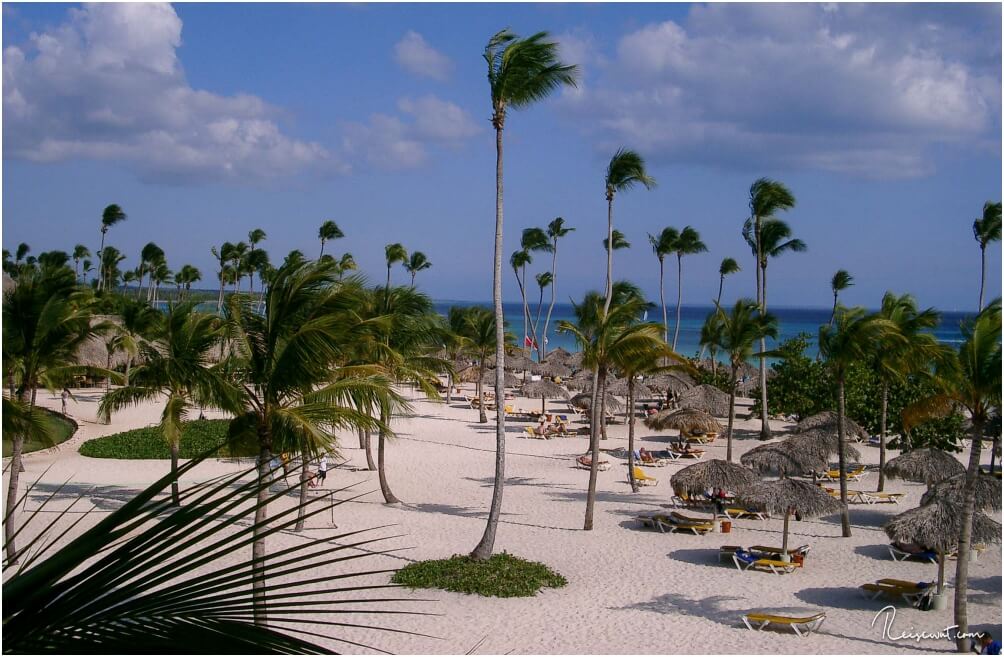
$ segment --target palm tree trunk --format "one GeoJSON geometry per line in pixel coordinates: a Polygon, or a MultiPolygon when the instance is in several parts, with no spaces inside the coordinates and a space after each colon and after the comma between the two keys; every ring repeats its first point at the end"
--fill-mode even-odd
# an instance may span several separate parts
{"type": "MultiPolygon", "coordinates": [[[[725,278],[724,274],[720,274],[720,284],[718,294],[716,300],[716,308],[720,306],[720,303],[723,290],[724,278],[725,278]]],[[[702,345],[700,353],[698,357],[699,360],[703,359],[705,351],[706,351],[708,345],[702,345]]],[[[712,354],[712,368],[713,376],[715,373],[715,366],[714,357],[712,354]]]]}
{"type": "Polygon", "coordinates": [[[587,493],[586,509],[583,530],[592,530],[593,526],[596,488],[598,473],[599,447],[599,427],[601,414],[599,408],[599,392],[602,381],[599,366],[594,372],[590,412],[590,454],[591,458],[590,471],[587,493]]]}
{"type": "Polygon", "coordinates": [[[258,490],[253,529],[252,564],[253,615],[255,625],[260,626],[267,624],[266,600],[266,549],[264,532],[266,532],[267,507],[269,496],[269,464],[271,459],[270,438],[259,429],[259,440],[263,442],[259,453],[258,476],[258,490]]]}
{"type": "Polygon", "coordinates": [[[310,479],[309,461],[307,453],[301,451],[301,456],[302,462],[300,471],[299,494],[299,502],[297,512],[297,521],[293,531],[303,531],[305,523],[305,515],[308,492],[308,486],[310,479]]]}
{"type": "Polygon", "coordinates": [[[556,265],[557,237],[553,239],[552,260],[552,264],[551,297],[550,302],[545,320],[540,347],[541,361],[546,355],[546,344],[548,333],[548,329],[550,320],[556,299],[556,265]]]}
{"type": "Polygon", "coordinates": [[[177,477],[179,456],[179,446],[178,442],[172,441],[170,447],[171,471],[173,478],[171,488],[172,505],[178,507],[180,506],[179,482],[177,477]]]}
{"type": "Polygon", "coordinates": [[[936,592],[939,596],[944,592],[945,574],[945,556],[943,551],[938,551],[938,572],[936,592]]]}
{"type": "Polygon", "coordinates": [[[847,490],[845,444],[845,382],[843,373],[839,373],[837,381],[838,385],[838,459],[840,490],[842,508],[841,515],[842,537],[851,537],[851,531],[847,501],[847,490]]]}
{"type": "MultiPolygon", "coordinates": [[[[496,359],[495,386],[497,413],[496,422],[496,453],[492,500],[483,536],[471,554],[472,558],[478,560],[488,560],[492,555],[502,504],[505,470],[505,427],[504,386],[505,332],[502,299],[503,202],[503,154],[502,117],[497,117],[496,128],[496,216],[493,269],[493,302],[496,324],[496,359]]],[[[479,404],[484,415],[483,399],[479,404]]]]}
{"type": "MultiPolygon", "coordinates": [[[[766,359],[761,356],[759,360],[760,370],[759,369],[761,394],[762,420],[760,440],[767,440],[771,438],[771,429],[769,423],[766,365],[766,359]]],[[[767,310],[766,297],[766,267],[763,266],[761,276],[760,297],[761,314],[765,314],[767,310]]],[[[760,347],[761,353],[766,352],[766,342],[765,338],[761,337],[760,342],[760,347]]]]}
{"type": "Polygon", "coordinates": [[[366,444],[365,431],[361,428],[357,428],[357,433],[359,444],[359,449],[364,450],[366,449],[366,444]]]}
{"type": "Polygon", "coordinates": [[[835,290],[833,296],[834,297],[830,320],[828,325],[832,327],[835,320],[835,314],[837,307],[838,299],[838,295],[835,290]]]}
{"type": "Polygon", "coordinates": [[[669,340],[668,317],[666,304],[664,294],[664,258],[659,256],[659,292],[663,318],[664,330],[664,340],[667,344],[669,340]]]}
{"type": "Polygon", "coordinates": [[[453,379],[452,373],[448,373],[447,377],[448,381],[448,389],[446,395],[446,402],[448,405],[452,403],[453,379]]]}
{"type": "Polygon", "coordinates": [[[368,430],[364,432],[365,446],[364,446],[367,465],[367,470],[372,471],[377,471],[377,465],[373,458],[371,446],[372,443],[371,438],[371,434],[368,430]]]}
{"type": "Polygon", "coordinates": [[[106,230],[102,228],[101,235],[101,241],[98,253],[99,267],[98,290],[102,290],[104,287],[105,270],[104,265],[103,251],[105,242],[106,230]]]}
{"type": "Polygon", "coordinates": [[[733,427],[734,427],[735,410],[736,388],[738,371],[738,367],[734,362],[731,368],[729,404],[730,405],[727,432],[727,462],[732,462],[733,427]]]}
{"type": "Polygon", "coordinates": [[[681,310],[682,300],[682,256],[678,255],[678,293],[674,337],[672,347],[674,351],[676,351],[680,327],[681,310]]]}
{"type": "Polygon", "coordinates": [[[415,282],[416,272],[411,272],[411,287],[413,287],[415,286],[415,282]]]}
{"type": "Polygon", "coordinates": [[[600,415],[601,439],[605,441],[608,437],[607,433],[606,408],[606,377],[604,377],[601,387],[600,394],[600,415]]]}
{"type": "Polygon", "coordinates": [[[19,482],[19,477],[22,466],[22,458],[24,443],[24,435],[15,435],[12,439],[12,454],[3,526],[5,539],[5,549],[9,565],[18,564],[18,554],[14,537],[15,531],[14,513],[18,502],[19,482]]]}
{"type": "Polygon", "coordinates": [[[481,359],[479,368],[478,381],[476,384],[476,395],[478,400],[479,418],[479,423],[487,423],[487,416],[485,406],[485,401],[483,393],[483,388],[482,379],[484,372],[483,358],[481,359]]]}
{"type": "Polygon", "coordinates": [[[218,314],[222,309],[223,302],[224,298],[224,269],[222,259],[220,262],[220,285],[218,299],[217,310],[218,314]]]}
{"type": "Polygon", "coordinates": [[[885,480],[886,448],[887,419],[888,409],[888,382],[883,381],[882,386],[881,412],[880,423],[880,451],[879,474],[877,492],[883,492],[885,480]]]}
{"type": "Polygon", "coordinates": [[[981,244],[981,278],[979,300],[979,310],[982,312],[983,308],[984,290],[986,271],[985,246],[981,244]]]}
{"type": "Polygon", "coordinates": [[[632,492],[638,492],[638,485],[634,475],[635,460],[634,459],[634,430],[635,424],[634,401],[634,377],[632,373],[628,380],[628,391],[627,402],[629,410],[628,427],[628,477],[632,492]]]}
{"type": "MultiPolygon", "coordinates": [[[[378,433],[378,475],[381,491],[387,504],[393,504],[401,502],[392,492],[387,481],[385,461],[386,431],[382,426],[378,433]]],[[[385,427],[389,422],[389,418],[385,410],[381,410],[381,424],[385,427]]]]}
{"type": "Polygon", "coordinates": [[[975,494],[981,454],[984,423],[982,416],[973,417],[970,458],[967,470],[960,530],[958,545],[954,606],[955,622],[958,634],[957,644],[959,653],[969,653],[971,640],[966,635],[969,629],[967,606],[968,580],[973,516],[975,509],[975,494]]]}
{"type": "Polygon", "coordinates": [[[789,532],[789,525],[791,513],[791,507],[788,507],[785,512],[783,528],[782,549],[782,555],[787,555],[789,532]]]}
{"type": "Polygon", "coordinates": [[[325,239],[321,238],[320,243],[321,241],[321,246],[318,260],[319,259],[323,256],[325,243],[325,239]]]}
{"type": "Polygon", "coordinates": [[[531,347],[526,344],[526,340],[528,336],[532,335],[532,329],[530,321],[530,314],[528,302],[526,296],[526,268],[524,264],[522,271],[521,293],[523,308],[524,339],[522,345],[525,357],[529,358],[531,347]]]}
{"type": "Polygon", "coordinates": [[[543,361],[543,354],[541,350],[541,342],[537,330],[540,325],[540,317],[542,309],[543,295],[544,290],[541,286],[539,296],[537,312],[533,327],[533,339],[536,346],[538,357],[538,362],[543,361]]]}

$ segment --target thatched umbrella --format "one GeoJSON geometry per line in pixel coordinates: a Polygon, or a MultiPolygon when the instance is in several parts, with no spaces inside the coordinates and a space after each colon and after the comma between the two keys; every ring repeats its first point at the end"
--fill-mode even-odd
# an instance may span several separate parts
{"type": "Polygon", "coordinates": [[[722,427],[715,418],[703,411],[695,409],[678,409],[674,410],[665,410],[646,418],[643,422],[648,428],[659,431],[674,429],[679,430],[682,439],[684,432],[690,432],[697,430],[706,433],[722,431],[722,427]]]}
{"type": "Polygon", "coordinates": [[[740,462],[760,474],[774,474],[784,477],[818,471],[827,467],[828,462],[826,456],[821,456],[817,450],[793,449],[791,445],[786,445],[786,441],[761,444],[748,451],[740,457],[740,462]]]}
{"type": "MultiPolygon", "coordinates": [[[[628,380],[621,378],[607,384],[607,392],[611,394],[623,397],[627,396],[629,392],[628,387],[628,380]]],[[[633,387],[633,394],[636,399],[650,398],[653,392],[643,383],[635,381],[633,387]]]]}
{"type": "Polygon", "coordinates": [[[477,383],[479,378],[479,368],[474,365],[470,365],[456,371],[456,380],[463,383],[477,383]]]}
{"type": "MultiPolygon", "coordinates": [[[[792,435],[784,441],[787,446],[793,448],[819,452],[825,460],[831,455],[838,455],[839,442],[836,428],[823,426],[792,435]]],[[[844,448],[845,458],[851,461],[860,461],[861,453],[855,446],[845,441],[844,448]]]]}
{"type": "Polygon", "coordinates": [[[838,512],[842,509],[842,504],[820,487],[804,481],[789,479],[780,479],[773,481],[762,482],[748,489],[744,494],[740,494],[740,501],[749,507],[771,513],[784,515],[784,523],[782,545],[782,554],[787,555],[790,516],[793,512],[800,518],[816,517],[838,512]]]}
{"type": "Polygon", "coordinates": [[[593,373],[588,370],[581,370],[568,377],[562,379],[563,384],[572,390],[587,391],[592,389],[592,381],[593,373]]]}
{"type": "Polygon", "coordinates": [[[558,363],[543,363],[534,365],[534,372],[545,376],[554,377],[566,377],[572,375],[572,369],[564,364],[558,363]]]}
{"type": "Polygon", "coordinates": [[[695,382],[691,376],[685,373],[668,373],[653,376],[645,379],[645,384],[650,388],[666,395],[673,394],[680,394],[695,386],[695,382]]]}
{"type": "MultiPolygon", "coordinates": [[[[520,380],[514,375],[509,372],[504,372],[504,380],[503,385],[506,387],[515,387],[520,384],[520,380]]],[[[481,378],[482,384],[494,384],[496,369],[492,368],[493,369],[486,369],[481,378]]]]}
{"type": "Polygon", "coordinates": [[[965,473],[965,467],[953,456],[942,450],[930,448],[919,448],[904,453],[888,461],[885,466],[884,471],[888,477],[924,483],[930,488],[934,484],[956,475],[965,473]]]}
{"type": "MultiPolygon", "coordinates": [[[[887,522],[883,527],[887,534],[893,541],[916,544],[936,551],[938,558],[938,576],[937,593],[942,594],[944,586],[944,571],[945,555],[957,549],[961,525],[962,511],[960,507],[945,500],[935,500],[916,508],[897,515],[887,522]]],[[[975,543],[999,543],[1002,529],[1001,524],[994,521],[983,514],[978,512],[973,514],[971,541],[975,543]]]]}
{"type": "Polygon", "coordinates": [[[572,358],[573,354],[561,347],[559,347],[547,354],[543,360],[544,363],[557,363],[566,364],[572,358]]]}
{"type": "MultiPolygon", "coordinates": [[[[837,413],[833,411],[824,411],[803,419],[796,426],[795,433],[803,433],[815,428],[831,428],[835,433],[837,429],[837,413]]],[[[855,437],[861,440],[867,440],[869,436],[868,432],[852,419],[844,416],[845,436],[855,437]]]]}
{"type": "MultiPolygon", "coordinates": [[[[680,470],[672,476],[670,482],[674,492],[682,497],[687,497],[704,494],[707,489],[717,490],[718,489],[740,493],[757,482],[756,474],[751,470],[740,465],[719,459],[712,459],[705,461],[701,461],[680,470]]],[[[717,519],[717,506],[713,518],[717,519]]]]}
{"type": "MultiPolygon", "coordinates": [[[[933,501],[943,501],[961,507],[964,501],[966,472],[948,478],[932,486],[921,498],[921,503],[926,504],[933,501]]],[[[986,511],[1001,511],[1002,482],[994,476],[986,474],[979,474],[976,479],[975,498],[975,509],[986,511]]]]}
{"type": "Polygon", "coordinates": [[[521,389],[521,395],[534,398],[541,397],[541,413],[544,413],[546,408],[546,399],[568,399],[569,393],[564,387],[549,380],[544,379],[532,382],[523,385],[521,389]]]}
{"type": "Polygon", "coordinates": [[[512,371],[529,371],[533,372],[537,366],[535,362],[520,353],[515,355],[507,356],[505,360],[505,369],[512,371]]]}
{"type": "MultiPolygon", "coordinates": [[[[587,409],[591,408],[591,392],[578,394],[571,398],[570,403],[574,406],[587,409]]],[[[604,401],[606,408],[615,411],[623,408],[623,404],[615,397],[607,393],[604,401]]]]}
{"type": "Polygon", "coordinates": [[[677,400],[678,407],[702,410],[717,417],[728,417],[730,407],[728,394],[713,386],[706,384],[700,384],[680,394],[677,400]]]}

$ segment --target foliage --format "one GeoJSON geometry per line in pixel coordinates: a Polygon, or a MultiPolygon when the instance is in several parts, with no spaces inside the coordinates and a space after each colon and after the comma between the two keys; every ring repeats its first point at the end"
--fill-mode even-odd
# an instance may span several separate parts
{"type": "Polygon", "coordinates": [[[485,560],[477,560],[465,555],[456,555],[448,559],[423,561],[411,564],[396,572],[391,581],[412,588],[435,588],[450,591],[496,597],[530,597],[536,595],[543,587],[558,588],[567,585],[567,580],[544,564],[525,560],[503,552],[485,560]]]}
{"type": "Polygon", "coordinates": [[[713,386],[728,394],[730,391],[730,378],[729,369],[723,365],[719,365],[714,372],[710,367],[704,366],[698,358],[689,359],[694,369],[693,373],[697,385],[704,384],[713,386]]]}
{"type": "MultiPolygon", "coordinates": [[[[159,426],[150,426],[88,440],[79,449],[81,455],[94,458],[138,459],[170,459],[170,446],[159,426]]],[[[253,441],[233,442],[228,441],[228,432],[229,420],[217,420],[197,420],[183,423],[180,444],[180,457],[186,459],[194,458],[211,450],[219,448],[218,455],[223,458],[234,457],[253,457],[258,455],[257,445],[253,441]]]]}
{"type": "MultiPolygon", "coordinates": [[[[51,448],[71,438],[76,431],[77,427],[74,423],[61,415],[38,406],[30,410],[38,415],[38,420],[45,426],[40,431],[27,433],[22,452],[27,453],[51,448]]],[[[2,444],[2,453],[4,459],[12,456],[12,439],[5,428],[2,444]]],[[[4,419],[7,420],[7,403],[17,403],[16,400],[10,400],[4,397],[4,419]]]]}

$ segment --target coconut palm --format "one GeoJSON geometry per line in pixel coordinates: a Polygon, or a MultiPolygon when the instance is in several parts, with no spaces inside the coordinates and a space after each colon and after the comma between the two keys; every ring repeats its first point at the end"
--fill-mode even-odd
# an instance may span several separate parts
{"type": "Polygon", "coordinates": [[[845,270],[841,269],[834,274],[831,280],[831,288],[833,295],[833,307],[829,323],[832,327],[835,318],[838,301],[838,293],[853,285],[853,277],[845,270]]]}
{"type": "Polygon", "coordinates": [[[338,261],[338,267],[337,269],[339,278],[340,280],[346,271],[353,271],[358,268],[355,260],[351,253],[344,253],[338,261]]]}
{"type": "Polygon", "coordinates": [[[20,264],[27,257],[31,250],[31,246],[23,242],[18,244],[15,254],[15,264],[20,264]]]}
{"type": "Polygon", "coordinates": [[[1001,344],[1001,305],[999,297],[988,305],[973,321],[962,326],[963,342],[957,352],[939,365],[935,382],[938,391],[934,396],[920,401],[904,409],[903,420],[906,429],[928,418],[947,414],[959,405],[967,411],[972,421],[970,455],[965,481],[956,573],[955,622],[958,627],[958,648],[960,652],[969,652],[967,604],[968,572],[973,518],[975,510],[976,493],[983,439],[994,408],[999,408],[1001,403],[1002,371],[1001,344]]]}
{"type": "Polygon", "coordinates": [[[451,307],[449,319],[451,326],[462,342],[464,351],[476,360],[478,368],[478,378],[476,384],[476,395],[479,400],[479,423],[488,423],[482,391],[484,375],[487,362],[495,345],[495,315],[488,309],[474,306],[465,308],[451,307]]]}
{"type": "Polygon", "coordinates": [[[720,305],[725,277],[738,272],[741,271],[740,266],[736,260],[730,257],[726,257],[722,261],[719,268],[720,280],[720,284],[718,294],[716,300],[716,306],[720,305]]]}
{"type": "Polygon", "coordinates": [[[714,313],[705,322],[706,327],[702,332],[702,338],[713,351],[720,350],[728,354],[730,366],[729,414],[727,430],[727,461],[732,462],[732,444],[735,410],[735,398],[739,369],[755,356],[754,350],[757,344],[766,337],[777,338],[777,320],[772,315],[760,312],[758,304],[752,299],[739,299],[729,313],[719,305],[714,313]]]}
{"type": "MultiPolygon", "coordinates": [[[[613,241],[613,250],[620,250],[630,248],[631,246],[630,242],[626,239],[626,236],[620,231],[615,228],[612,235],[613,241]]],[[[608,238],[604,238],[602,243],[603,243],[604,250],[609,250],[608,238]]]]}
{"type": "MultiPolygon", "coordinates": [[[[153,242],[149,242],[141,249],[140,260],[137,270],[137,274],[139,278],[139,286],[137,292],[137,299],[142,297],[143,277],[155,267],[157,263],[165,258],[165,253],[158,245],[153,242]]],[[[152,284],[147,296],[147,302],[152,301],[152,284]]]]}
{"type": "Polygon", "coordinates": [[[249,295],[253,295],[253,277],[255,273],[260,273],[270,265],[268,253],[263,249],[256,249],[250,251],[245,257],[242,263],[249,277],[249,286],[248,291],[249,295]]]}
{"type": "MultiPolygon", "coordinates": [[[[111,414],[128,406],[159,400],[166,397],[159,427],[170,448],[172,474],[177,474],[182,425],[193,406],[233,406],[219,400],[232,391],[221,371],[210,362],[221,334],[222,321],[216,316],[198,313],[190,303],[172,304],[151,334],[151,341],[143,346],[144,363],[135,369],[124,386],[105,394],[99,406],[99,415],[110,421],[111,414]]],[[[171,485],[173,505],[180,506],[178,481],[176,476],[171,485]]]]}
{"type": "MultiPolygon", "coordinates": [[[[507,28],[496,33],[489,40],[483,54],[487,67],[492,113],[492,124],[496,132],[496,158],[495,237],[493,261],[493,300],[496,335],[496,375],[495,390],[497,399],[503,399],[505,343],[502,297],[503,202],[503,132],[509,109],[525,109],[563,87],[576,85],[577,71],[575,66],[561,64],[558,58],[558,43],[549,40],[547,32],[539,32],[523,39],[507,28]]],[[[480,560],[488,559],[493,553],[494,541],[501,509],[505,464],[505,425],[504,408],[497,412],[496,435],[496,468],[492,500],[483,536],[471,554],[472,558],[480,560]]]]}
{"type": "Polygon", "coordinates": [[[338,366],[356,355],[351,351],[366,332],[360,331],[360,321],[353,311],[360,302],[359,285],[336,284],[335,263],[320,262],[283,265],[269,286],[264,314],[254,312],[250,299],[231,296],[226,307],[227,336],[234,348],[224,365],[239,399],[230,410],[234,415],[229,432],[232,438],[254,440],[258,446],[258,477],[261,484],[254,522],[252,554],[256,564],[252,572],[252,586],[255,592],[254,619],[259,625],[267,620],[264,605],[266,537],[265,522],[270,495],[268,489],[271,456],[276,450],[300,452],[305,464],[315,455],[335,449],[335,431],[342,429],[380,429],[380,423],[358,408],[396,410],[402,402],[392,389],[390,380],[378,366],[338,366]]]}
{"type": "Polygon", "coordinates": [[[328,220],[323,222],[319,229],[318,235],[321,243],[319,258],[324,255],[324,251],[325,243],[330,240],[343,238],[344,234],[337,224],[332,220],[328,220]]]}
{"type": "Polygon", "coordinates": [[[170,283],[174,274],[168,267],[166,261],[162,259],[154,264],[150,274],[152,293],[151,304],[156,305],[159,301],[159,291],[161,284],[170,283]]]}
{"type": "Polygon", "coordinates": [[[114,289],[118,284],[121,274],[119,267],[120,263],[125,260],[125,256],[116,248],[111,245],[102,249],[100,259],[100,271],[104,281],[104,289],[114,289]]]}
{"type": "Polygon", "coordinates": [[[408,271],[411,276],[411,285],[414,286],[416,274],[421,271],[431,268],[432,264],[424,253],[416,251],[411,253],[409,258],[404,264],[404,268],[408,271]]]}
{"type": "MultiPolygon", "coordinates": [[[[250,248],[249,253],[246,259],[247,270],[249,275],[249,293],[253,293],[253,279],[254,273],[260,271],[262,264],[262,256],[256,254],[264,252],[256,248],[258,244],[265,240],[267,236],[266,232],[260,228],[252,229],[248,234],[248,243],[250,248]]],[[[263,258],[267,262],[267,253],[263,258]]]]}
{"type": "Polygon", "coordinates": [[[511,253],[509,262],[514,272],[520,292],[523,316],[523,340],[521,346],[525,356],[529,358],[529,323],[527,301],[526,297],[525,274],[526,266],[532,263],[532,255],[525,249],[521,249],[511,253]]]}
{"type": "Polygon", "coordinates": [[[233,258],[235,246],[230,242],[224,242],[219,249],[212,247],[211,250],[212,255],[216,258],[219,263],[219,270],[218,274],[220,285],[217,306],[217,313],[221,312],[223,306],[225,285],[227,278],[225,274],[228,264],[233,258]]]}
{"type": "Polygon", "coordinates": [[[537,333],[537,329],[540,324],[540,318],[542,310],[544,290],[548,287],[552,285],[553,277],[550,272],[541,272],[536,275],[535,279],[540,290],[536,315],[533,325],[533,340],[537,347],[538,361],[542,361],[543,355],[541,349],[542,340],[537,333]]]}
{"type": "Polygon", "coordinates": [[[123,351],[126,355],[126,360],[124,376],[124,384],[129,386],[132,364],[141,351],[143,343],[157,327],[161,318],[160,314],[141,301],[123,298],[118,309],[118,315],[120,322],[110,324],[106,332],[106,338],[110,336],[112,340],[112,347],[108,349],[110,355],[114,351],[123,351]]]}
{"type": "MultiPolygon", "coordinates": [[[[759,178],[751,186],[749,192],[749,201],[750,215],[743,230],[744,239],[752,245],[756,263],[756,281],[757,301],[761,306],[761,313],[766,313],[762,282],[763,242],[761,238],[763,222],[767,219],[773,218],[776,213],[794,208],[795,198],[783,183],[767,178],[759,178]]],[[[761,421],[761,439],[768,439],[771,434],[768,418],[767,401],[766,359],[761,357],[759,365],[762,414],[761,421]]],[[[766,350],[765,340],[761,345],[761,352],[766,350]]]]}
{"type": "MultiPolygon", "coordinates": [[[[699,359],[703,359],[705,349],[711,348],[711,363],[713,374],[717,369],[717,363],[715,357],[715,349],[713,345],[713,334],[714,324],[709,324],[709,320],[716,314],[712,313],[708,317],[702,329],[700,340],[702,346],[699,359]]],[[[741,271],[740,266],[736,260],[730,257],[726,257],[722,261],[719,268],[720,282],[718,294],[715,303],[716,307],[720,306],[725,277],[741,271]]]]}
{"type": "Polygon", "coordinates": [[[839,306],[834,324],[821,326],[819,332],[819,350],[836,383],[837,409],[838,460],[841,502],[844,506],[842,513],[842,533],[844,537],[851,537],[851,530],[847,505],[846,453],[846,407],[845,388],[848,369],[854,364],[866,361],[875,344],[882,343],[898,348],[904,340],[899,335],[895,323],[875,315],[870,315],[862,308],[844,308],[839,306]]]}
{"type": "Polygon", "coordinates": [[[89,272],[94,271],[93,264],[91,260],[85,258],[81,264],[81,273],[85,280],[89,272]]]}
{"type": "Polygon", "coordinates": [[[248,271],[244,263],[249,252],[250,248],[246,242],[241,241],[233,245],[232,254],[230,264],[234,273],[235,294],[239,294],[241,281],[244,275],[248,271]]]}
{"type": "Polygon", "coordinates": [[[682,259],[684,255],[690,255],[708,251],[706,245],[701,241],[699,233],[690,226],[685,226],[680,232],[679,236],[675,242],[673,250],[677,256],[678,262],[678,292],[675,327],[672,347],[675,352],[677,346],[680,327],[680,322],[682,299],[682,259]]]}
{"type": "Polygon", "coordinates": [[[399,243],[393,243],[385,246],[385,257],[387,265],[387,273],[385,289],[389,289],[391,282],[391,268],[394,263],[405,263],[408,259],[408,255],[407,251],[403,245],[399,243]]]}
{"type": "Polygon", "coordinates": [[[550,251],[552,256],[551,281],[551,295],[550,302],[544,324],[541,342],[539,346],[540,352],[540,361],[546,356],[546,346],[548,339],[548,332],[550,320],[556,299],[556,260],[558,240],[574,230],[575,228],[565,227],[563,217],[557,217],[548,224],[547,231],[547,235],[551,242],[551,247],[550,251]]]}
{"type": "Polygon", "coordinates": [[[663,319],[664,331],[664,339],[668,344],[669,338],[668,320],[667,309],[664,293],[664,260],[666,256],[674,252],[676,242],[679,237],[679,231],[672,227],[665,227],[656,237],[649,233],[648,237],[650,243],[659,263],[659,293],[663,319]]]}
{"type": "Polygon", "coordinates": [[[109,228],[128,219],[126,214],[118,204],[112,204],[105,207],[102,214],[101,223],[101,244],[98,253],[99,261],[101,268],[99,271],[99,289],[105,289],[108,285],[105,274],[103,253],[104,249],[106,235],[109,228]]]}
{"type": "Polygon", "coordinates": [[[75,275],[78,281],[80,277],[79,265],[82,260],[91,256],[91,253],[85,245],[77,244],[74,248],[72,256],[75,267],[75,275]]]}
{"type": "MultiPolygon", "coordinates": [[[[524,322],[527,327],[527,335],[532,336],[532,342],[528,345],[524,339],[524,347],[525,355],[529,358],[530,349],[537,348],[539,361],[540,357],[540,346],[537,342],[537,322],[533,321],[527,296],[529,292],[529,284],[526,276],[525,265],[532,263],[532,258],[528,257],[524,262],[522,272],[522,283],[525,289],[523,297],[524,315],[524,322]]],[[[537,227],[532,227],[523,230],[521,234],[521,249],[528,254],[537,251],[546,253],[551,252],[553,248],[549,237],[545,230],[537,227]]]]}
{"type": "Polygon", "coordinates": [[[983,310],[983,304],[986,268],[986,248],[988,244],[1001,240],[1002,218],[1002,206],[1001,202],[994,203],[988,200],[984,205],[982,218],[974,219],[973,228],[974,237],[980,247],[981,253],[981,277],[979,301],[979,309],[983,310]]]}

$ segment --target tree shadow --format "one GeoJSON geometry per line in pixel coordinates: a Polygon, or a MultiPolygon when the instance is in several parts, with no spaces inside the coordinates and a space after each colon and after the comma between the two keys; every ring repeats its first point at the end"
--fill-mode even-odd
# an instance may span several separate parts
{"type": "Polygon", "coordinates": [[[856,611],[877,611],[889,604],[891,600],[881,597],[875,600],[869,600],[864,597],[859,588],[849,587],[811,587],[794,592],[795,597],[807,603],[831,609],[842,609],[856,611]]]}
{"type": "Polygon", "coordinates": [[[886,561],[890,561],[888,546],[886,545],[862,545],[854,547],[854,551],[856,554],[877,560],[886,561]]]}
{"type": "Polygon", "coordinates": [[[732,568],[735,566],[729,561],[728,563],[720,560],[718,550],[711,548],[705,548],[703,549],[682,549],[671,552],[668,556],[675,560],[694,565],[710,567],[725,567],[732,568]]]}
{"type": "MultiPolygon", "coordinates": [[[[890,520],[895,513],[890,513],[868,508],[860,509],[851,508],[850,515],[853,524],[852,526],[863,528],[881,528],[884,524],[890,520]]],[[[888,505],[891,507],[898,509],[898,505],[888,505]]]]}
{"type": "Polygon", "coordinates": [[[743,610],[725,607],[726,603],[740,601],[740,597],[723,595],[692,598],[679,593],[666,593],[645,601],[637,602],[621,607],[607,607],[615,611],[647,611],[667,615],[692,616],[698,616],[719,624],[734,628],[743,610]]]}
{"type": "Polygon", "coordinates": [[[973,579],[969,579],[969,588],[977,590],[1000,594],[1002,589],[1002,576],[998,575],[973,579]]]}

